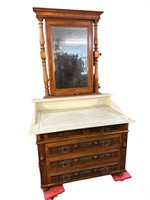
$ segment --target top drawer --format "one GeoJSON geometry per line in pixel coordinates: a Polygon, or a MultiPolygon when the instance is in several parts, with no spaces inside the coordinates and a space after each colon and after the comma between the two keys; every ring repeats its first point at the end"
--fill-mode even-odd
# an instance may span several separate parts
{"type": "Polygon", "coordinates": [[[117,125],[113,125],[98,127],[90,128],[88,129],[88,133],[94,134],[98,133],[96,134],[110,134],[123,132],[127,132],[128,130],[128,124],[121,124],[117,125]]]}
{"type": "Polygon", "coordinates": [[[38,143],[56,142],[61,140],[61,141],[70,139],[74,139],[92,137],[98,137],[103,136],[109,134],[114,134],[123,132],[127,132],[128,130],[128,124],[121,124],[117,125],[113,125],[98,127],[88,128],[84,129],[70,130],[66,131],[58,132],[43,134],[39,135],[37,142],[38,143]]]}
{"type": "Polygon", "coordinates": [[[57,132],[49,133],[45,134],[41,134],[39,137],[41,138],[36,142],[39,143],[43,143],[41,142],[45,143],[56,142],[62,140],[60,141],[67,140],[81,138],[85,136],[86,134],[86,129],[78,129],[76,130],[72,130],[57,132]]]}

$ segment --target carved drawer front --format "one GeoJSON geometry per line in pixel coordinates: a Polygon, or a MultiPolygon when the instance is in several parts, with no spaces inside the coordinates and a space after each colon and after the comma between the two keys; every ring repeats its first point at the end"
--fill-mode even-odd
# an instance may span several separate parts
{"type": "Polygon", "coordinates": [[[88,129],[88,133],[94,134],[98,134],[102,135],[111,134],[124,132],[128,132],[128,125],[126,124],[122,124],[118,125],[114,125],[106,126],[91,128],[88,129]]]}
{"type": "Polygon", "coordinates": [[[121,140],[121,136],[119,135],[115,135],[112,137],[107,138],[107,137],[99,139],[91,138],[92,139],[88,141],[84,140],[83,141],[83,142],[78,143],[80,142],[73,141],[73,143],[72,144],[68,144],[68,143],[64,145],[61,142],[59,146],[56,142],[55,146],[50,145],[52,144],[47,144],[45,145],[46,149],[46,152],[47,156],[57,155],[57,156],[62,154],[66,154],[70,153],[77,152],[88,149],[107,147],[116,146],[120,145],[121,140]]]}
{"type": "Polygon", "coordinates": [[[46,136],[45,136],[47,140],[55,142],[53,141],[56,141],[70,139],[81,138],[79,137],[84,137],[86,133],[85,129],[80,129],[78,130],[73,130],[67,131],[57,132],[46,134],[46,136]]]}
{"type": "Polygon", "coordinates": [[[99,167],[90,168],[86,169],[82,169],[78,171],[76,171],[69,173],[65,173],[57,175],[54,175],[48,174],[48,180],[49,180],[51,184],[61,184],[74,181],[90,178],[95,177],[101,176],[114,173],[118,171],[119,167],[118,163],[117,162],[115,163],[109,164],[99,167]]]}
{"type": "Polygon", "coordinates": [[[114,162],[116,159],[116,161],[119,160],[120,156],[120,150],[111,150],[103,152],[98,152],[91,155],[91,152],[90,154],[79,157],[75,157],[68,159],[59,160],[51,161],[51,159],[47,159],[46,166],[47,164],[47,168],[51,173],[52,174],[57,172],[60,173],[60,171],[71,170],[77,169],[78,168],[80,169],[84,167],[92,166],[101,165],[104,163],[112,161],[114,162]]]}

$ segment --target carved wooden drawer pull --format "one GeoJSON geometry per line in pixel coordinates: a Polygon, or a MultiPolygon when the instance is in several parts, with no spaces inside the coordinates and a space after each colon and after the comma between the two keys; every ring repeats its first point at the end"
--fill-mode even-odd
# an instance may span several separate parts
{"type": "Polygon", "coordinates": [[[104,167],[103,169],[102,167],[102,174],[107,174],[109,172],[109,168],[108,167],[104,167]]]}
{"type": "Polygon", "coordinates": [[[61,165],[63,168],[68,167],[70,166],[70,162],[68,161],[63,161],[62,160],[61,165]]]}
{"type": "Polygon", "coordinates": [[[64,182],[69,181],[71,178],[71,176],[67,174],[68,175],[63,175],[62,178],[64,182]]]}
{"type": "Polygon", "coordinates": [[[64,153],[66,153],[70,151],[70,147],[68,146],[64,146],[60,148],[60,151],[64,153]]]}
{"type": "Polygon", "coordinates": [[[111,145],[111,140],[109,139],[107,140],[103,140],[102,142],[102,146],[107,146],[111,145]]]}
{"type": "Polygon", "coordinates": [[[108,127],[104,127],[100,129],[101,133],[109,133],[110,132],[110,128],[108,127]]]}
{"type": "Polygon", "coordinates": [[[110,132],[111,132],[111,127],[108,127],[104,126],[106,127],[101,127],[90,129],[89,128],[90,132],[94,133],[97,132],[101,134],[106,134],[110,132]]]}

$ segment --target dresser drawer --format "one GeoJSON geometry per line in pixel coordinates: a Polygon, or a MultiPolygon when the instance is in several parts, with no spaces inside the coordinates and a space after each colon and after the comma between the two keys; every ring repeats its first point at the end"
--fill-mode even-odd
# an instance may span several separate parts
{"type": "Polygon", "coordinates": [[[105,147],[105,148],[108,147],[116,146],[116,147],[120,145],[121,141],[121,135],[119,134],[115,134],[117,135],[107,136],[109,137],[98,138],[92,137],[94,138],[89,138],[89,140],[85,139],[78,141],[74,140],[70,141],[65,144],[61,143],[49,144],[45,144],[46,154],[48,156],[57,156],[62,154],[75,153],[73,152],[78,153],[81,151],[91,149],[91,150],[96,148],[97,149],[105,147]]]}
{"type": "Polygon", "coordinates": [[[48,143],[62,141],[66,141],[74,139],[80,139],[87,137],[85,138],[94,137],[100,137],[106,135],[119,133],[128,132],[128,124],[122,124],[118,125],[114,125],[98,127],[83,129],[72,130],[66,131],[58,132],[43,134],[39,135],[38,138],[37,143],[48,143]]]}
{"type": "Polygon", "coordinates": [[[115,173],[119,171],[119,164],[114,162],[114,163],[101,166],[102,167],[96,167],[92,168],[82,169],[78,171],[76,171],[69,173],[65,173],[57,175],[51,175],[49,172],[47,177],[50,184],[53,185],[61,184],[74,181],[81,180],[89,178],[91,178],[115,173]]]}
{"type": "Polygon", "coordinates": [[[77,169],[86,168],[90,166],[93,167],[91,166],[101,165],[105,163],[111,162],[118,161],[120,157],[120,149],[115,149],[117,150],[111,150],[107,151],[99,152],[94,153],[90,151],[83,156],[77,157],[77,154],[76,156],[69,159],[58,160],[52,161],[51,159],[47,159],[46,163],[47,167],[47,170],[51,172],[51,174],[58,173],[65,171],[72,171],[77,169]]]}
{"type": "Polygon", "coordinates": [[[66,131],[58,132],[50,133],[45,135],[45,139],[46,139],[51,142],[53,142],[61,140],[61,141],[64,140],[72,139],[81,138],[85,136],[86,134],[86,129],[77,129],[79,130],[74,130],[66,131]]]}
{"type": "Polygon", "coordinates": [[[91,128],[87,129],[87,132],[93,134],[93,135],[96,134],[102,135],[113,134],[117,133],[128,132],[128,125],[126,124],[121,124],[119,125],[113,125],[98,127],[91,128]]]}

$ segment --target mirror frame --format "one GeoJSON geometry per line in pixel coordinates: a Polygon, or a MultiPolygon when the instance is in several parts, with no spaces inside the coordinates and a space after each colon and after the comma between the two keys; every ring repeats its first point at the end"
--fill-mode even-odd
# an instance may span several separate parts
{"type": "Polygon", "coordinates": [[[93,25],[91,21],[75,20],[67,20],[47,19],[46,22],[46,30],[47,46],[48,66],[49,75],[50,79],[50,90],[52,95],[60,95],[75,94],[92,93],[93,91],[93,25]],[[64,88],[56,88],[56,83],[54,58],[53,52],[53,48],[52,27],[69,27],[73,28],[78,27],[86,27],[87,29],[87,87],[82,87],[64,88]]]}

